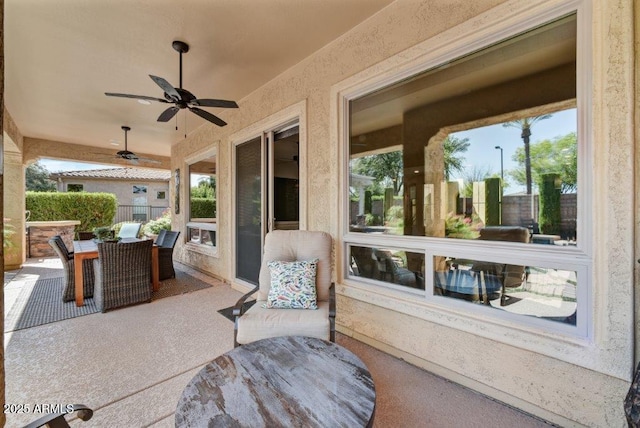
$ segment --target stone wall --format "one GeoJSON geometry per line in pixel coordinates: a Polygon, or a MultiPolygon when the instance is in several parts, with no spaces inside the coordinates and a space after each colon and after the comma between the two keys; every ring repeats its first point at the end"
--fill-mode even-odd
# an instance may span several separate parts
{"type": "MultiPolygon", "coordinates": [[[[527,226],[531,216],[531,195],[513,195],[503,196],[502,205],[502,224],[514,226],[527,226]]],[[[577,194],[561,194],[561,198],[560,202],[561,206],[561,236],[565,239],[576,239],[577,201],[577,194]]],[[[537,220],[539,210],[538,195],[534,195],[533,201],[534,205],[534,215],[537,220]]]]}
{"type": "Polygon", "coordinates": [[[52,257],[57,255],[48,242],[50,238],[56,235],[60,235],[69,249],[73,248],[73,244],[75,228],[81,222],[75,221],[69,221],[65,222],[27,222],[27,235],[28,257],[52,257]]]}

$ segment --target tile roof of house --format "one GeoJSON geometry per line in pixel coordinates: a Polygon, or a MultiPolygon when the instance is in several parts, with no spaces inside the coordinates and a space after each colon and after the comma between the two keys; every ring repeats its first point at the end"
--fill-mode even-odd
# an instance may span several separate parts
{"type": "Polygon", "coordinates": [[[137,168],[125,167],[127,168],[118,168],[72,171],[64,171],[50,174],[50,179],[67,178],[107,179],[130,180],[156,180],[169,181],[172,173],[168,170],[137,168]]]}

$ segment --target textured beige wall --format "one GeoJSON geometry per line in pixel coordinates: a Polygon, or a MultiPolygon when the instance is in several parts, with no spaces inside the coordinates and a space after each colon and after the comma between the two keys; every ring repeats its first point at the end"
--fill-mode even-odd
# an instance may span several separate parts
{"type": "MultiPolygon", "coordinates": [[[[598,0],[591,3],[593,19],[591,76],[593,121],[585,131],[593,136],[594,155],[584,167],[590,172],[592,203],[580,208],[593,213],[590,235],[593,242],[593,341],[588,343],[564,344],[581,357],[575,364],[568,363],[549,335],[543,333],[526,349],[505,344],[519,335],[515,329],[504,334],[492,332],[491,324],[476,319],[476,332],[445,314],[433,315],[426,306],[408,299],[388,297],[370,290],[361,291],[339,283],[338,318],[339,329],[452,379],[563,425],[624,426],[622,404],[633,367],[634,277],[634,228],[637,224],[638,208],[634,201],[638,192],[633,168],[638,156],[634,149],[634,59],[633,0],[598,0]]],[[[335,126],[338,120],[331,116],[337,109],[331,96],[332,86],[356,74],[371,78],[391,63],[402,64],[402,57],[393,55],[423,42],[427,51],[431,37],[458,25],[468,32],[532,7],[529,1],[408,1],[399,0],[351,31],[240,101],[240,110],[223,112],[228,127],[205,126],[172,149],[172,167],[185,171],[184,158],[219,141],[219,254],[216,258],[194,253],[181,246],[175,252],[183,261],[231,281],[233,258],[231,252],[232,178],[232,149],[229,136],[295,103],[305,100],[307,109],[308,229],[330,231],[339,247],[339,157],[335,126]]],[[[184,230],[184,209],[173,226],[184,230]]],[[[535,5],[561,5],[561,0],[548,0],[535,5]]],[[[181,190],[181,202],[184,206],[185,186],[181,190]]]]}
{"type": "MultiPolygon", "coordinates": [[[[26,166],[42,158],[72,160],[81,162],[96,163],[106,163],[131,167],[131,162],[115,158],[113,149],[106,149],[35,138],[24,137],[23,158],[26,166]]],[[[159,161],[159,163],[151,163],[143,165],[146,168],[152,168],[169,170],[171,162],[168,157],[149,155],[145,154],[145,157],[159,161]]]]}
{"type": "Polygon", "coordinates": [[[158,207],[168,207],[170,199],[169,186],[169,182],[147,181],[143,180],[129,181],[105,180],[100,180],[80,178],[63,178],[58,191],[66,191],[67,184],[82,184],[84,192],[102,192],[115,194],[118,205],[132,205],[134,196],[146,196],[147,201],[147,205],[158,207]],[[142,186],[146,186],[148,191],[144,194],[133,194],[133,185],[142,186]],[[157,199],[157,192],[165,191],[165,199],[157,199]]]}

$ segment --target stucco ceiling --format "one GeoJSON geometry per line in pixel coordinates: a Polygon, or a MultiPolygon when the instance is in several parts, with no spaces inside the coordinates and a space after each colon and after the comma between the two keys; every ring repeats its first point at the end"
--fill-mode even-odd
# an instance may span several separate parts
{"type": "MultiPolygon", "coordinates": [[[[162,77],[177,87],[179,83],[179,55],[172,47],[172,41],[181,40],[190,44],[190,51],[183,56],[183,86],[200,98],[217,98],[235,100],[242,106],[242,99],[256,89],[389,4],[392,0],[56,0],[5,0],[5,105],[24,136],[118,150],[123,150],[124,136],[120,125],[129,125],[132,129],[128,137],[129,151],[169,156],[171,145],[207,122],[184,109],[169,123],[156,122],[157,117],[168,105],[159,103],[143,105],[132,99],[106,97],[105,92],[129,93],[163,98],[162,90],[149,78],[150,74],[162,77]],[[114,140],[120,143],[119,148],[110,144],[114,140]]],[[[225,119],[225,110],[216,108],[205,109],[225,119]]]]}

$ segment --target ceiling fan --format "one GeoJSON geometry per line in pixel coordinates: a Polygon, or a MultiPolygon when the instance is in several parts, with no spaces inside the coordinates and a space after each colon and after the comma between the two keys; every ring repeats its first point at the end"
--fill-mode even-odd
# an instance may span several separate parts
{"type": "Polygon", "coordinates": [[[140,161],[152,163],[160,163],[160,161],[153,159],[146,158],[142,158],[130,151],[128,151],[127,145],[128,143],[127,138],[127,134],[132,128],[125,126],[120,127],[124,130],[125,134],[125,149],[117,152],[115,156],[120,159],[123,159],[137,165],[139,160],[140,161]]]}
{"type": "Polygon", "coordinates": [[[182,54],[189,52],[189,45],[181,41],[173,41],[172,46],[180,55],[180,79],[178,88],[173,87],[167,80],[153,75],[149,75],[152,80],[164,91],[164,99],[160,98],[146,96],[106,92],[105,95],[109,96],[129,98],[175,104],[161,113],[157,120],[160,122],[166,122],[173,118],[179,110],[186,108],[197,115],[219,126],[225,126],[227,123],[218,117],[197,107],[239,108],[235,101],[215,99],[198,99],[190,92],[182,88],[182,54]]]}

